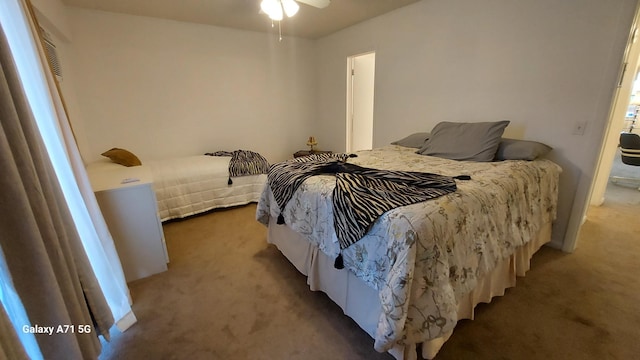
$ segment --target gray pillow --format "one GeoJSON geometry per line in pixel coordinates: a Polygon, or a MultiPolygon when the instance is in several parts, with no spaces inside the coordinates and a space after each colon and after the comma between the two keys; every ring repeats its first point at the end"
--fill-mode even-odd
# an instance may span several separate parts
{"type": "Polygon", "coordinates": [[[505,128],[511,121],[505,120],[506,121],[490,122],[464,123],[454,122],[442,122],[438,124],[432,129],[430,138],[424,144],[416,153],[455,160],[486,162],[493,161],[505,128]]]}
{"type": "Polygon", "coordinates": [[[534,160],[539,157],[546,155],[552,148],[545,144],[533,141],[510,139],[503,138],[500,143],[496,153],[495,160],[534,160]]]}
{"type": "Polygon", "coordinates": [[[419,133],[414,133],[402,139],[395,141],[390,144],[413,148],[421,148],[426,140],[430,137],[430,133],[426,132],[417,132],[419,133]]]}

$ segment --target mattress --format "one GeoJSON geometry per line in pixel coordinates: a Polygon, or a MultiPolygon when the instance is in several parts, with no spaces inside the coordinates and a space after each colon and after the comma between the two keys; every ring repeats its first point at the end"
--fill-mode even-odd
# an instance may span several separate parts
{"type": "Polygon", "coordinates": [[[232,178],[232,184],[228,184],[229,178],[229,164],[231,157],[211,156],[200,155],[145,162],[145,166],[150,168],[153,178],[153,185],[156,195],[159,214],[161,221],[184,217],[208,211],[217,208],[236,206],[258,201],[266,180],[266,174],[252,175],[232,178]]]}
{"type": "Polygon", "coordinates": [[[147,160],[141,166],[131,167],[124,167],[105,158],[87,165],[87,171],[94,175],[93,184],[100,183],[100,176],[111,178],[116,174],[122,178],[139,178],[139,173],[150,174],[144,177],[146,181],[151,181],[157,201],[159,218],[163,221],[185,217],[215,209],[242,205],[258,201],[267,178],[266,174],[243,176],[232,178],[232,184],[228,184],[229,178],[229,164],[231,157],[225,157],[200,155],[160,160],[147,160]]]}

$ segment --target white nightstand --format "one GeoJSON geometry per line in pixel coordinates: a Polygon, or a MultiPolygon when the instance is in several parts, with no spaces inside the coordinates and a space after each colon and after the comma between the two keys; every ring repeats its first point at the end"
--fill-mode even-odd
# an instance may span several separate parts
{"type": "Polygon", "coordinates": [[[135,280],[166,271],[169,260],[161,222],[158,216],[156,197],[152,187],[152,177],[149,169],[144,166],[126,167],[119,165],[100,162],[86,166],[91,184],[119,255],[127,282],[135,280]]]}

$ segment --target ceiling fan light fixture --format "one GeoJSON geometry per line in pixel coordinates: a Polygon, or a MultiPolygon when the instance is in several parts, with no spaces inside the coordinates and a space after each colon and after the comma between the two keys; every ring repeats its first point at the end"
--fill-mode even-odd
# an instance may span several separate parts
{"type": "Polygon", "coordinates": [[[282,6],[287,16],[290,17],[294,16],[298,11],[299,10],[299,6],[296,1],[292,0],[281,0],[282,6]]]}
{"type": "Polygon", "coordinates": [[[262,11],[266,13],[269,17],[271,19],[275,21],[281,21],[283,18],[283,9],[279,0],[262,0],[260,7],[262,11]]]}

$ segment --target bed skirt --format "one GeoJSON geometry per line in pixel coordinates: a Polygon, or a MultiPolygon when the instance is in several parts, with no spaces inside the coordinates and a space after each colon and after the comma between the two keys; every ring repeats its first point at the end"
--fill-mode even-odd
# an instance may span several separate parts
{"type": "MultiPolygon", "coordinates": [[[[276,219],[271,217],[268,229],[268,242],[274,244],[301,273],[307,276],[307,282],[311,290],[324,292],[350,317],[371,336],[374,337],[381,308],[377,291],[360,280],[350,271],[334,269],[334,261],[300,235],[284,225],[276,225],[276,219]]],[[[530,266],[530,260],[534,253],[551,238],[551,222],[542,227],[536,238],[516,250],[512,256],[504,260],[490,273],[479,279],[475,289],[458,302],[458,319],[474,319],[474,307],[480,303],[489,303],[494,296],[503,296],[506,289],[516,285],[516,276],[523,276],[530,266]]],[[[417,351],[421,350],[423,359],[433,359],[452,333],[426,342],[417,347],[410,345],[397,345],[388,351],[395,359],[412,360],[417,359],[417,351]]]]}

